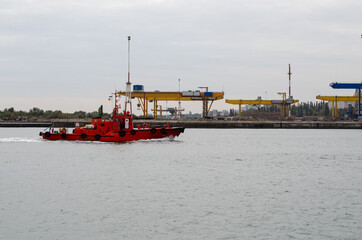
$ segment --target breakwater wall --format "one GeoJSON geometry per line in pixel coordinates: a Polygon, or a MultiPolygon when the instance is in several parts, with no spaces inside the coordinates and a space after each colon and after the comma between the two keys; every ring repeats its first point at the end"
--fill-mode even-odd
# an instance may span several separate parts
{"type": "Polygon", "coordinates": [[[169,123],[171,127],[177,126],[181,126],[187,128],[268,128],[273,129],[271,128],[302,129],[362,129],[362,122],[346,121],[187,121],[183,120],[179,121],[170,121],[166,122],[164,121],[150,120],[146,122],[152,125],[161,125],[167,123],[169,123]]]}
{"type": "MultiPolygon", "coordinates": [[[[134,120],[135,128],[137,124],[147,123],[153,126],[167,124],[171,126],[181,126],[187,128],[266,128],[273,129],[271,128],[294,129],[362,129],[362,121],[290,121],[246,121],[204,120],[162,120],[164,121],[156,120],[134,120]]],[[[53,123],[53,127],[66,127],[71,128],[75,126],[75,123],[80,123],[81,126],[90,123],[90,120],[75,121],[71,120],[64,121],[58,120],[53,122],[0,122],[0,127],[48,127],[53,123]]]]}

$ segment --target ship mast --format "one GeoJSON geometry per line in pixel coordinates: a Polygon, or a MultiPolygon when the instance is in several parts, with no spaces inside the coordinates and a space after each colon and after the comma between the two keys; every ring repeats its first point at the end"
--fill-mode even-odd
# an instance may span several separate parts
{"type": "Polygon", "coordinates": [[[125,107],[125,111],[127,114],[127,107],[129,104],[129,111],[131,115],[132,113],[131,95],[131,90],[130,73],[130,44],[131,36],[128,36],[128,80],[126,84],[126,92],[125,107]]]}
{"type": "Polygon", "coordinates": [[[118,103],[119,96],[117,92],[117,90],[115,90],[114,94],[115,100],[114,98],[114,103],[115,105],[113,110],[113,114],[112,116],[114,121],[116,118],[117,115],[118,117],[118,110],[120,107],[120,105],[118,103]]]}

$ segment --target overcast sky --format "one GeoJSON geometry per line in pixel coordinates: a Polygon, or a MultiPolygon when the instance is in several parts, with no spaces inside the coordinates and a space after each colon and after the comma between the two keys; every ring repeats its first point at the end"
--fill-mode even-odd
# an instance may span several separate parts
{"type": "MultiPolygon", "coordinates": [[[[113,89],[124,90],[127,77],[127,35],[132,36],[131,47],[131,83],[144,85],[146,91],[178,91],[178,78],[181,78],[181,90],[196,90],[198,86],[208,86],[210,91],[225,91],[225,99],[255,99],[259,96],[269,99],[281,99],[277,92],[288,92],[288,63],[292,66],[292,95],[301,101],[316,101],[315,95],[352,95],[354,90],[333,90],[328,84],[332,82],[362,82],[362,0],[313,0],[293,1],[271,0],[204,0],[181,1],[163,0],[80,0],[0,0],[0,109],[14,107],[18,110],[28,110],[33,107],[70,112],[78,110],[93,111],[103,104],[107,112],[111,112],[111,104],[106,100],[113,89]]],[[[238,108],[221,100],[214,103],[213,109],[238,108]]],[[[187,111],[201,112],[201,103],[185,104],[187,111]]],[[[176,102],[167,102],[168,107],[177,106],[176,102]]]]}

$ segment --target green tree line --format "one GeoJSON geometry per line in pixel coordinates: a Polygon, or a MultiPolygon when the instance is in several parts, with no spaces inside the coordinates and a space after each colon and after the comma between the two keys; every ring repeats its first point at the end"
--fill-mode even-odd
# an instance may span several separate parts
{"type": "Polygon", "coordinates": [[[321,101],[323,102],[302,102],[298,104],[295,104],[291,106],[291,115],[293,115],[297,117],[312,116],[321,116],[328,117],[332,114],[328,106],[328,102],[321,101]]]}
{"type": "MultiPolygon", "coordinates": [[[[302,102],[295,104],[294,103],[291,107],[291,115],[298,117],[316,116],[319,117],[331,118],[332,116],[332,111],[329,107],[327,102],[321,101],[315,102],[309,101],[311,102],[302,102]]],[[[351,104],[348,108],[344,109],[338,109],[338,119],[354,119],[358,116],[356,114],[356,110],[351,104]]],[[[250,111],[273,112],[280,112],[280,107],[278,106],[269,106],[265,107],[261,107],[260,109],[256,110],[250,110],[250,111]]]]}
{"type": "Polygon", "coordinates": [[[97,111],[90,112],[80,111],[76,111],[73,113],[65,113],[60,110],[43,110],[37,107],[34,107],[28,111],[19,110],[19,112],[12,107],[6,108],[0,112],[0,118],[4,120],[22,120],[31,118],[46,119],[65,119],[76,118],[74,119],[83,118],[95,118],[99,117],[106,118],[110,118],[110,114],[106,113],[103,113],[103,106],[101,105],[97,111]]]}
{"type": "MultiPolygon", "coordinates": [[[[291,115],[298,117],[311,116],[322,116],[327,117],[331,116],[331,112],[328,106],[328,102],[322,102],[302,102],[295,104],[294,103],[291,107],[291,115]]],[[[280,112],[280,106],[275,105],[272,105],[268,106],[264,106],[257,109],[250,109],[246,111],[274,112],[280,112]]],[[[231,116],[233,112],[235,116],[236,115],[235,110],[234,111],[230,111],[231,116]]]]}
{"type": "MultiPolygon", "coordinates": [[[[103,104],[98,109],[98,111],[89,112],[81,111],[77,111],[73,113],[64,113],[60,110],[54,110],[56,111],[48,110],[45,111],[37,107],[34,107],[27,112],[22,110],[16,111],[13,107],[0,110],[0,119],[7,120],[21,120],[25,118],[55,119],[86,118],[92,118],[101,117],[106,119],[111,117],[111,115],[107,113],[103,113],[103,104]]],[[[331,117],[331,111],[328,106],[328,102],[321,101],[319,102],[302,102],[295,104],[291,105],[291,115],[298,117],[311,116],[331,117]]],[[[280,106],[269,106],[267,107],[262,107],[256,110],[247,110],[250,111],[273,112],[280,112],[280,106]]],[[[339,117],[347,113],[350,110],[338,109],[339,117]]],[[[232,116],[236,116],[237,114],[235,110],[231,109],[229,114],[232,116]]]]}

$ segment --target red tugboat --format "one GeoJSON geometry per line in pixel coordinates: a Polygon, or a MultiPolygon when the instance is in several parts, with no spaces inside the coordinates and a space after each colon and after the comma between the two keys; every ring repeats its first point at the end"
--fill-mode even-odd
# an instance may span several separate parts
{"type": "MultiPolygon", "coordinates": [[[[116,142],[122,142],[146,139],[156,139],[168,137],[175,137],[184,132],[184,127],[171,127],[167,124],[162,125],[164,126],[153,127],[145,123],[134,128],[133,124],[131,100],[131,90],[130,75],[128,72],[128,78],[126,94],[125,109],[122,113],[119,113],[120,106],[118,102],[120,95],[116,92],[114,93],[115,105],[111,119],[107,120],[99,118],[92,119],[91,124],[81,127],[77,126],[70,134],[66,128],[61,128],[56,132],[54,128],[50,127],[48,131],[44,132],[39,132],[43,139],[50,140],[84,141],[116,142]],[[130,108],[130,111],[127,111],[127,104],[130,108]]],[[[130,37],[128,37],[128,42],[130,41],[130,37]]]]}
{"type": "Polygon", "coordinates": [[[171,127],[167,124],[159,127],[152,127],[148,124],[145,123],[134,128],[133,125],[133,118],[129,111],[125,111],[119,115],[118,95],[119,94],[115,93],[115,106],[113,110],[112,118],[109,120],[98,118],[92,119],[91,124],[81,127],[77,127],[69,134],[66,128],[60,128],[58,132],[54,128],[50,127],[49,131],[39,133],[44,139],[51,140],[86,141],[117,142],[134,141],[144,139],[153,139],[178,136],[185,131],[183,127],[171,127]]]}

